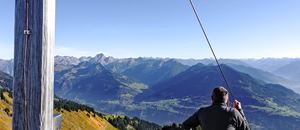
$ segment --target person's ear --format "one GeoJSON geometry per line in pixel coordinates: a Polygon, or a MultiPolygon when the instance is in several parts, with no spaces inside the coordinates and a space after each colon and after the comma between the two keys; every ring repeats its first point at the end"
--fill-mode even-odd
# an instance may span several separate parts
{"type": "Polygon", "coordinates": [[[229,95],[227,93],[225,97],[226,99],[226,103],[230,102],[229,101],[229,95]]]}

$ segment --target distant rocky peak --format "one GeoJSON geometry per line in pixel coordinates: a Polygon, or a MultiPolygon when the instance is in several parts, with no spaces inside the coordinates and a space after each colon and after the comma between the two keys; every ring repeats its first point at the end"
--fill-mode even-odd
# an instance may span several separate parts
{"type": "Polygon", "coordinates": [[[87,56],[84,56],[79,58],[80,62],[84,62],[89,61],[93,58],[91,56],[85,57],[87,56]]]}
{"type": "Polygon", "coordinates": [[[165,60],[165,64],[169,65],[178,64],[184,65],[175,59],[170,59],[166,61],[165,60]]]}
{"type": "Polygon", "coordinates": [[[188,69],[188,70],[192,71],[197,70],[200,68],[205,67],[205,65],[201,63],[198,63],[194,65],[188,69]]]}
{"type": "Polygon", "coordinates": [[[90,59],[91,62],[96,63],[101,63],[102,65],[106,65],[111,63],[117,60],[117,59],[114,58],[110,56],[105,56],[105,55],[101,53],[99,54],[98,54],[94,57],[90,59]]]}
{"type": "Polygon", "coordinates": [[[14,67],[13,69],[14,64],[14,60],[12,59],[8,60],[4,60],[0,59],[0,71],[2,71],[12,76],[13,76],[13,71],[14,67]]]}
{"type": "Polygon", "coordinates": [[[80,61],[78,58],[71,56],[55,56],[54,61],[55,59],[55,64],[71,65],[77,65],[81,62],[80,61]]]}

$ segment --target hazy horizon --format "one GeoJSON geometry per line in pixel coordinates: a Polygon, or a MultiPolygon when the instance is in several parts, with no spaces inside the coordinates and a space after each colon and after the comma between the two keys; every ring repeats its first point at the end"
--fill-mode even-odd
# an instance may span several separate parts
{"type": "MultiPolygon", "coordinates": [[[[188,58],[172,57],[157,57],[145,56],[129,57],[118,57],[99,52],[100,53],[94,54],[96,55],[80,56],[64,55],[55,55],[56,58],[56,56],[67,57],[73,57],[77,58],[90,57],[95,57],[97,55],[102,54],[106,57],[112,57],[118,59],[135,58],[145,58],[162,59],[176,59],[193,60],[210,59],[215,59],[212,57],[194,58],[188,58]]],[[[230,59],[243,60],[247,59],[248,60],[252,60],[269,59],[300,59],[300,57],[267,57],[253,58],[249,57],[251,58],[245,57],[247,58],[238,58],[222,57],[217,59],[230,59]]],[[[13,59],[13,57],[11,58],[5,59],[7,58],[1,58],[0,56],[0,59],[5,60],[9,60],[13,59]]]]}

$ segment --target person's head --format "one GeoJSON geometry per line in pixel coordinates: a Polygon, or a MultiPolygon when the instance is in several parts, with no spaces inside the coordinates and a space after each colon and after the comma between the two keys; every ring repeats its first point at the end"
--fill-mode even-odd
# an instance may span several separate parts
{"type": "Polygon", "coordinates": [[[224,87],[220,86],[221,87],[217,87],[213,89],[212,96],[211,96],[213,104],[214,103],[223,103],[227,104],[228,100],[228,96],[229,94],[228,92],[224,87]]]}

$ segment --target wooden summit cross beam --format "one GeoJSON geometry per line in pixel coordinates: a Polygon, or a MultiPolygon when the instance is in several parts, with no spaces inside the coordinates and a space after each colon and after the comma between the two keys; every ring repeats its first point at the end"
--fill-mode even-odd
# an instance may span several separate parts
{"type": "Polygon", "coordinates": [[[54,47],[55,13],[55,0],[16,0],[15,7],[15,39],[14,43],[15,47],[14,54],[14,74],[13,97],[13,130],[53,130],[53,102],[54,92],[53,88],[54,68],[54,60],[53,51],[54,47]]]}

